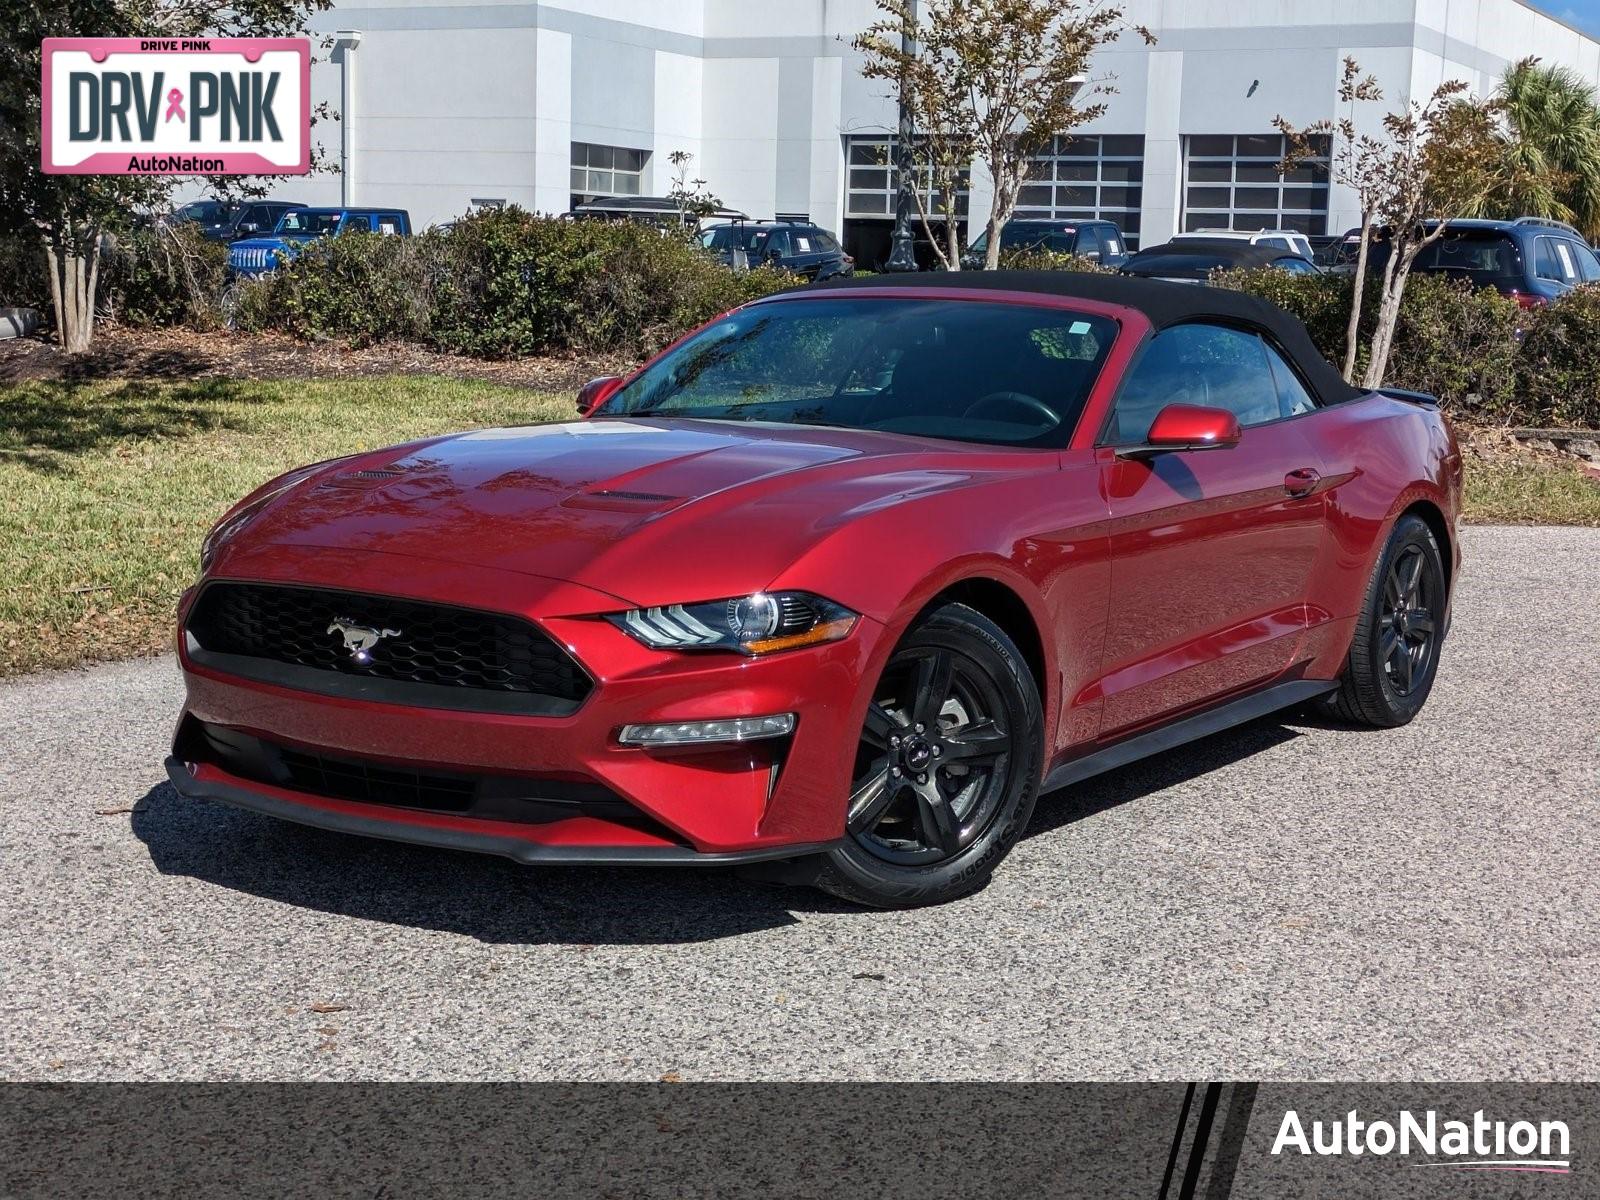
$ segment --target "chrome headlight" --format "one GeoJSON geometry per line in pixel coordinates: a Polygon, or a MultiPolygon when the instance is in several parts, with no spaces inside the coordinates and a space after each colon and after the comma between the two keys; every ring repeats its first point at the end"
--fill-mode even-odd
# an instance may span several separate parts
{"type": "Polygon", "coordinates": [[[732,651],[755,655],[835,641],[847,637],[859,618],[857,614],[829,600],[805,592],[764,592],[724,600],[637,609],[607,616],[608,620],[643,644],[658,649],[732,651]]]}

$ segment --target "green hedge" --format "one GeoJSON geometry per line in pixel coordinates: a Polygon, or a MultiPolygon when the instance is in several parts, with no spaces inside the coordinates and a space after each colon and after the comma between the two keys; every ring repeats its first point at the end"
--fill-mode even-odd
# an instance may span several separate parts
{"type": "MultiPolygon", "coordinates": [[[[146,227],[105,238],[100,261],[96,305],[101,318],[139,328],[179,325],[210,329],[220,323],[219,302],[223,292],[227,252],[225,244],[206,241],[193,225],[146,227]]],[[[0,240],[0,306],[25,305],[39,309],[48,328],[53,327],[54,313],[42,240],[9,236],[0,240]]]]}
{"type": "Polygon", "coordinates": [[[1507,415],[1519,422],[1542,427],[1576,427],[1600,429],[1600,285],[1577,288],[1548,307],[1536,310],[1518,357],[1515,405],[1507,415]]]}
{"type": "Polygon", "coordinates": [[[724,310],[795,284],[794,276],[766,268],[736,274],[685,240],[642,224],[553,220],[513,209],[470,215],[448,231],[432,231],[411,239],[351,235],[316,243],[280,272],[240,287],[236,324],[250,330],[278,329],[309,338],[333,338],[358,344],[387,339],[417,340],[446,351],[488,358],[567,352],[645,356],[724,310]]]}
{"type": "Polygon", "coordinates": [[[184,325],[204,329],[221,324],[220,300],[226,273],[227,245],[202,238],[196,225],[186,224],[141,229],[116,237],[102,253],[97,309],[122,324],[138,327],[184,325]]]}
{"type": "Polygon", "coordinates": [[[434,298],[444,266],[443,247],[448,234],[432,231],[413,238],[368,234],[350,234],[311,243],[291,264],[260,280],[242,280],[230,285],[229,305],[234,326],[250,332],[280,331],[308,340],[339,340],[358,347],[382,341],[430,341],[434,298]]]}

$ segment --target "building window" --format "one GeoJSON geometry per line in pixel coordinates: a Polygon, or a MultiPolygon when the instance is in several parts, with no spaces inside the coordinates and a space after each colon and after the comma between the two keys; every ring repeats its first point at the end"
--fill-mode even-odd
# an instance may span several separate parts
{"type": "Polygon", "coordinates": [[[1246,231],[1281,228],[1316,236],[1326,235],[1329,198],[1328,146],[1324,138],[1318,157],[1306,161],[1285,174],[1279,171],[1286,148],[1284,136],[1277,134],[1250,135],[1192,135],[1185,139],[1185,168],[1184,231],[1193,232],[1211,229],[1246,231]]]}
{"type": "Polygon", "coordinates": [[[576,142],[571,144],[571,170],[570,174],[571,202],[573,207],[605,197],[616,196],[636,196],[642,194],[642,175],[650,156],[650,151],[576,142]]]}
{"type": "MultiPolygon", "coordinates": [[[[899,173],[894,167],[897,139],[886,134],[846,137],[847,180],[846,185],[846,216],[854,218],[860,217],[892,219],[895,212],[895,201],[899,186],[899,173]]],[[[930,217],[935,217],[941,209],[940,201],[933,188],[930,168],[923,168],[920,173],[921,192],[930,217]]],[[[959,176],[955,212],[963,217],[968,213],[970,170],[963,170],[959,176]]]]}
{"type": "Polygon", "coordinates": [[[1020,219],[1049,218],[1072,220],[1108,219],[1122,230],[1130,247],[1136,247],[1139,239],[1145,137],[1133,135],[1055,137],[1049,149],[1029,161],[1026,179],[1020,191],[1015,216],[1020,219]]]}

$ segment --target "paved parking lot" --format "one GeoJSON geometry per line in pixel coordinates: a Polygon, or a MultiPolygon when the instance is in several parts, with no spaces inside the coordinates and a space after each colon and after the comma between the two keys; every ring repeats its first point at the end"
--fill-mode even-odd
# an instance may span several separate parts
{"type": "Polygon", "coordinates": [[[1366,733],[1271,719],[1042,800],[1033,828],[987,891],[943,908],[899,915],[854,911],[810,892],[761,887],[715,871],[528,870],[500,861],[326,834],[174,796],[160,768],[181,688],[169,658],[0,683],[0,1066],[10,1079],[470,1078],[587,1079],[1093,1079],[1097,1078],[1600,1079],[1600,530],[1476,529],[1466,536],[1467,571],[1440,681],[1425,715],[1403,731],[1366,733]]]}

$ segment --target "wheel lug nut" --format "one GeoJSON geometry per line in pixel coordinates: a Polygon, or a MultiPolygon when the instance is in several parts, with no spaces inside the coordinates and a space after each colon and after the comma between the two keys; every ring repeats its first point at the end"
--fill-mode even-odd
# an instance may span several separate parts
{"type": "Polygon", "coordinates": [[[915,724],[915,732],[919,734],[924,732],[924,724],[915,724]]]}
{"type": "Polygon", "coordinates": [[[942,756],[942,747],[938,745],[934,745],[932,748],[932,754],[936,757],[942,756]]]}
{"type": "Polygon", "coordinates": [[[899,777],[901,774],[901,770],[897,767],[890,768],[890,775],[893,777],[899,777]]]}
{"type": "Polygon", "coordinates": [[[895,735],[890,737],[890,745],[897,748],[901,744],[901,740],[898,735],[895,735]]]}

